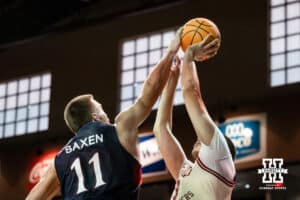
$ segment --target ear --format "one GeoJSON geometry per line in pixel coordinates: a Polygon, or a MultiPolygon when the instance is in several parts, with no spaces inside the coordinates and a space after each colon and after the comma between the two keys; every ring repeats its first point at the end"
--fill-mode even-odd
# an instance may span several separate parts
{"type": "Polygon", "coordinates": [[[93,121],[96,121],[98,116],[96,113],[92,113],[91,116],[93,121]]]}

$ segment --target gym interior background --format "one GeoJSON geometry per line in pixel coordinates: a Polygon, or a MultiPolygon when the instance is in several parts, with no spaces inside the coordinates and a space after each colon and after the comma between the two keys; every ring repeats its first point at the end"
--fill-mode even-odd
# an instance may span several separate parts
{"type": "MultiPolygon", "coordinates": [[[[204,63],[197,63],[203,96],[212,118],[221,123],[228,119],[249,115],[264,114],[266,121],[266,137],[264,158],[284,158],[284,167],[288,169],[288,174],[284,175],[285,191],[267,191],[258,189],[262,184],[261,175],[256,171],[263,166],[261,158],[238,163],[237,183],[231,199],[300,199],[299,185],[300,175],[300,116],[300,0],[258,0],[248,1],[232,0],[228,1],[170,0],[140,0],[125,1],[117,0],[41,1],[34,0],[28,1],[22,0],[4,1],[0,0],[0,13],[1,34],[0,43],[0,173],[0,199],[24,199],[28,191],[29,175],[33,160],[61,147],[72,137],[63,120],[63,108],[71,98],[80,94],[91,93],[101,103],[111,119],[124,107],[135,99],[141,80],[161,55],[165,47],[164,40],[168,40],[175,30],[191,18],[204,17],[213,20],[218,26],[222,36],[221,49],[216,57],[204,63]]],[[[179,95],[174,110],[174,133],[181,143],[188,156],[195,140],[193,129],[179,95]]],[[[169,199],[175,183],[167,174],[157,179],[148,181],[142,185],[141,200],[169,199]]],[[[155,117],[155,109],[139,130],[141,132],[151,132],[155,117]]]]}

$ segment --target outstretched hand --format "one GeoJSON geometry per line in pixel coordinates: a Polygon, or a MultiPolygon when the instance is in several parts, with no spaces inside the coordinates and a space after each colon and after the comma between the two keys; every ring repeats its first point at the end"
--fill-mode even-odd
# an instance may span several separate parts
{"type": "Polygon", "coordinates": [[[187,58],[191,61],[193,60],[202,62],[211,58],[216,55],[220,46],[220,40],[218,39],[213,39],[212,35],[210,34],[209,34],[199,43],[189,46],[186,53],[187,58]]]}

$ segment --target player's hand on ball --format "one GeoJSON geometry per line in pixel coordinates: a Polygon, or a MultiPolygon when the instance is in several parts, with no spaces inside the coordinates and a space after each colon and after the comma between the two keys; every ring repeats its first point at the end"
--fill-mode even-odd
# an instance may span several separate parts
{"type": "Polygon", "coordinates": [[[181,26],[177,31],[174,38],[172,40],[169,46],[169,51],[171,51],[173,53],[177,53],[178,50],[180,46],[180,40],[181,40],[180,36],[183,28],[181,26]]]}
{"type": "Polygon", "coordinates": [[[218,39],[213,39],[213,38],[210,34],[206,36],[206,37],[202,42],[195,44],[189,47],[188,48],[186,53],[189,58],[193,60],[202,62],[207,60],[211,58],[216,55],[220,46],[220,40],[218,39]]]}

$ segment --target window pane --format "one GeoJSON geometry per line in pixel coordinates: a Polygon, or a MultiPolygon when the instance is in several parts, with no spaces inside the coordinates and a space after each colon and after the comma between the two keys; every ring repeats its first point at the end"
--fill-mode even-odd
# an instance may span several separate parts
{"type": "Polygon", "coordinates": [[[8,83],[8,87],[7,91],[8,95],[11,95],[16,93],[17,91],[17,81],[12,81],[14,82],[10,82],[8,83]]]}
{"type": "Polygon", "coordinates": [[[150,37],[150,49],[154,49],[162,47],[161,46],[161,35],[159,34],[155,35],[154,35],[150,37]]]}
{"type": "Polygon", "coordinates": [[[0,98],[0,110],[4,110],[5,106],[5,99],[4,98],[0,98]]]}
{"type": "Polygon", "coordinates": [[[170,32],[165,32],[163,35],[163,45],[164,47],[168,47],[171,41],[174,37],[175,36],[175,32],[173,31],[168,31],[170,32]]]}
{"type": "Polygon", "coordinates": [[[279,71],[271,72],[271,86],[277,86],[284,85],[285,83],[285,72],[286,71],[283,70],[279,71]]]}
{"type": "Polygon", "coordinates": [[[13,108],[13,110],[8,110],[6,113],[5,119],[5,123],[7,123],[15,121],[15,116],[16,112],[13,108]]]}
{"type": "Polygon", "coordinates": [[[120,93],[121,99],[120,106],[120,110],[122,110],[133,103],[133,101],[124,101],[126,98],[131,99],[129,98],[135,99],[140,93],[144,82],[154,65],[158,63],[162,55],[162,51],[166,49],[173,38],[175,34],[175,30],[170,30],[165,32],[154,34],[150,34],[146,36],[135,38],[137,39],[128,41],[123,44],[123,51],[121,78],[120,93]],[[132,50],[132,53],[125,56],[124,51],[127,47],[132,50]],[[126,92],[130,89],[130,92],[126,92]]]}
{"type": "Polygon", "coordinates": [[[1,125],[4,121],[4,112],[0,112],[0,123],[1,125]]]}
{"type": "Polygon", "coordinates": [[[138,39],[136,43],[138,45],[136,46],[137,50],[136,51],[138,52],[147,51],[148,47],[148,39],[145,37],[143,38],[138,39]]]}
{"type": "Polygon", "coordinates": [[[287,76],[287,80],[288,78],[287,82],[289,83],[293,83],[300,82],[300,67],[295,68],[289,69],[288,68],[287,76]]]}
{"type": "Polygon", "coordinates": [[[178,89],[175,93],[174,101],[174,105],[181,105],[184,101],[183,102],[182,92],[179,90],[178,89]]]}
{"type": "Polygon", "coordinates": [[[24,108],[19,108],[17,111],[17,119],[18,121],[23,120],[27,118],[27,108],[26,107],[24,108]]]}
{"type": "Polygon", "coordinates": [[[287,33],[289,34],[300,33],[300,19],[295,19],[293,20],[289,20],[287,23],[287,33]]]}
{"type": "Polygon", "coordinates": [[[11,137],[14,136],[15,132],[14,131],[14,124],[9,124],[5,125],[5,135],[6,139],[7,137],[11,137]]]}
{"type": "Polygon", "coordinates": [[[51,83],[51,74],[48,73],[48,74],[43,75],[42,80],[42,86],[43,88],[48,87],[50,87],[51,83]]]}
{"type": "Polygon", "coordinates": [[[300,16],[300,3],[292,3],[294,4],[289,4],[287,7],[287,17],[290,18],[296,17],[300,16]]]}
{"type": "Polygon", "coordinates": [[[277,37],[284,36],[285,32],[285,23],[281,22],[279,23],[277,23],[271,24],[271,37],[273,38],[277,37]]]}
{"type": "Polygon", "coordinates": [[[147,59],[147,53],[141,53],[143,54],[139,54],[137,55],[136,64],[137,67],[142,67],[146,66],[148,62],[147,59]]]}
{"type": "Polygon", "coordinates": [[[295,35],[293,36],[289,36],[287,39],[287,49],[290,50],[300,49],[300,35],[295,35]]]}
{"type": "Polygon", "coordinates": [[[134,67],[134,56],[126,56],[128,57],[124,57],[123,60],[122,65],[122,69],[125,70],[133,69],[134,67]]]}
{"type": "Polygon", "coordinates": [[[181,86],[181,76],[179,76],[179,79],[177,84],[176,89],[180,89],[180,91],[182,87],[181,86]]]}
{"type": "Polygon", "coordinates": [[[158,109],[159,104],[160,100],[160,97],[156,102],[153,107],[153,109],[158,109]]]}
{"type": "Polygon", "coordinates": [[[121,106],[120,110],[123,111],[124,110],[133,104],[133,101],[129,100],[127,101],[121,101],[121,106]]]}
{"type": "Polygon", "coordinates": [[[295,51],[297,52],[292,52],[288,53],[287,58],[287,63],[288,67],[293,66],[300,65],[300,51],[295,51]]]}
{"type": "Polygon", "coordinates": [[[133,98],[133,87],[131,84],[130,86],[122,87],[121,90],[121,99],[128,99],[133,98]]]}
{"type": "Polygon", "coordinates": [[[44,89],[40,92],[42,92],[41,95],[41,101],[43,102],[51,100],[50,99],[50,89],[48,88],[49,89],[44,89]]]}
{"type": "Polygon", "coordinates": [[[282,4],[286,3],[285,2],[284,0],[271,0],[271,5],[274,6],[282,4]]]}
{"type": "Polygon", "coordinates": [[[28,105],[28,95],[29,94],[25,93],[18,96],[18,106],[23,106],[28,105]]]}
{"type": "Polygon", "coordinates": [[[28,121],[28,125],[27,130],[28,128],[28,133],[32,133],[37,131],[38,129],[38,120],[36,119],[32,119],[28,121]]]}
{"type": "Polygon", "coordinates": [[[284,39],[282,38],[278,39],[275,39],[271,41],[271,52],[272,54],[277,53],[284,52],[285,48],[284,39]]]}
{"type": "Polygon", "coordinates": [[[27,79],[23,79],[19,81],[19,85],[18,88],[19,86],[18,90],[20,93],[23,92],[27,92],[29,88],[29,80],[27,79]]]}
{"type": "Polygon", "coordinates": [[[24,121],[20,121],[22,122],[18,122],[16,126],[16,135],[21,135],[25,134],[26,130],[26,122],[24,121]]]}
{"type": "Polygon", "coordinates": [[[127,55],[135,53],[134,52],[134,48],[135,42],[133,41],[128,41],[124,43],[123,45],[123,49],[122,53],[123,51],[123,55],[127,55]]]}
{"type": "Polygon", "coordinates": [[[1,97],[5,96],[6,92],[6,84],[0,84],[0,97],[1,97]]]}
{"type": "Polygon", "coordinates": [[[41,119],[40,117],[39,124],[39,130],[42,131],[47,130],[49,125],[49,121],[48,117],[42,117],[41,119]]]}
{"type": "Polygon", "coordinates": [[[29,97],[30,101],[29,99],[30,104],[38,103],[39,102],[39,98],[40,92],[38,91],[33,91],[35,92],[30,92],[30,99],[29,97]]]}
{"type": "Polygon", "coordinates": [[[284,6],[279,6],[281,7],[273,8],[271,10],[271,21],[273,22],[277,21],[284,20],[285,16],[285,11],[284,6]]]}
{"type": "MultiPolygon", "coordinates": [[[[40,75],[29,78],[24,78],[12,81],[6,83],[0,84],[0,126],[3,127],[3,131],[4,137],[9,137],[17,135],[25,134],[27,131],[36,132],[39,126],[38,123],[40,119],[36,119],[40,116],[46,117],[48,120],[50,102],[49,104],[50,99],[51,73],[46,73],[40,75]]],[[[48,127],[48,122],[44,121],[42,127],[48,127]]]]}
{"type": "Polygon", "coordinates": [[[31,90],[35,90],[40,88],[40,76],[34,76],[36,77],[32,77],[30,83],[30,88],[31,90]]]}
{"type": "Polygon", "coordinates": [[[145,80],[147,76],[147,68],[139,68],[141,69],[137,69],[136,72],[136,82],[145,81],[145,80]]]}
{"type": "Polygon", "coordinates": [[[143,83],[137,83],[139,84],[135,84],[135,98],[137,98],[141,93],[143,87],[143,83]]]}
{"type": "Polygon", "coordinates": [[[42,105],[41,103],[40,110],[40,114],[41,116],[46,115],[50,114],[49,113],[49,109],[50,105],[49,103],[43,103],[42,105]]]}
{"type": "Polygon", "coordinates": [[[156,51],[151,51],[149,55],[149,64],[154,64],[158,63],[161,57],[161,50],[154,50],[156,51]]]}
{"type": "Polygon", "coordinates": [[[11,96],[7,98],[7,103],[6,108],[8,109],[17,107],[16,106],[16,98],[17,100],[16,96],[11,96]]]}
{"type": "Polygon", "coordinates": [[[184,55],[184,53],[181,48],[180,48],[177,54],[179,57],[179,58],[183,59],[184,55]]]}
{"type": "Polygon", "coordinates": [[[122,77],[121,81],[122,85],[129,84],[133,83],[133,74],[134,76],[133,71],[126,71],[128,72],[124,72],[122,73],[122,77]]]}
{"type": "Polygon", "coordinates": [[[285,55],[283,54],[279,54],[281,55],[275,55],[271,56],[271,69],[274,70],[282,68],[286,67],[285,66],[285,55]]]}
{"type": "Polygon", "coordinates": [[[4,133],[3,126],[0,126],[0,138],[3,138],[4,137],[4,133]]]}
{"type": "Polygon", "coordinates": [[[29,106],[29,118],[33,118],[37,117],[39,113],[38,106],[39,105],[32,105],[34,106],[29,106]]]}

